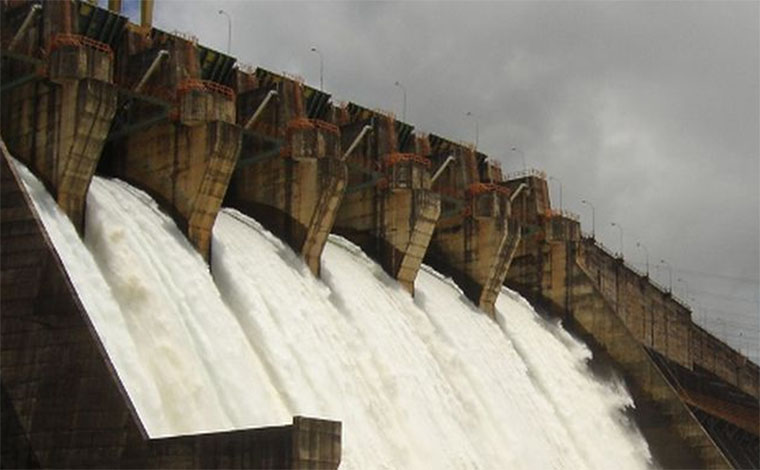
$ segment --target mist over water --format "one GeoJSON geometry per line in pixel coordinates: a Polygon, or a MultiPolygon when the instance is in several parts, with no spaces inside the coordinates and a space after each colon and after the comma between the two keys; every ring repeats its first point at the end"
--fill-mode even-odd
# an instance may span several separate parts
{"type": "Polygon", "coordinates": [[[211,270],[173,223],[146,194],[122,182],[95,177],[89,191],[85,243],[39,182],[21,165],[17,166],[76,289],[145,426],[152,437],[289,423],[295,414],[343,421],[343,468],[647,468],[651,459],[647,445],[622,412],[633,403],[623,385],[598,381],[585,365],[592,353],[558,325],[541,319],[522,297],[504,288],[497,302],[497,323],[475,308],[449,279],[424,266],[418,275],[414,299],[348,240],[331,236],[322,258],[322,279],[316,279],[292,251],[253,220],[229,208],[219,214],[214,229],[211,270]]]}

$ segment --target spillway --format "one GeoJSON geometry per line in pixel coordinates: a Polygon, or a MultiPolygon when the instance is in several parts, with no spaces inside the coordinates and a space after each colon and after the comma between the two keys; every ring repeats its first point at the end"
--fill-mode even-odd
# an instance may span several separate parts
{"type": "Polygon", "coordinates": [[[523,298],[504,288],[496,303],[496,323],[472,305],[452,282],[425,266],[418,276],[414,298],[349,241],[331,235],[322,258],[322,279],[316,279],[295,253],[251,219],[231,209],[222,210],[214,226],[211,270],[174,224],[146,194],[122,182],[95,177],[88,195],[84,243],[45,189],[22,165],[17,164],[21,177],[110,358],[150,436],[155,437],[286,423],[297,414],[343,421],[343,468],[647,468],[652,461],[647,445],[623,412],[633,402],[621,383],[599,381],[587,368],[590,351],[556,324],[540,318],[523,298]]]}

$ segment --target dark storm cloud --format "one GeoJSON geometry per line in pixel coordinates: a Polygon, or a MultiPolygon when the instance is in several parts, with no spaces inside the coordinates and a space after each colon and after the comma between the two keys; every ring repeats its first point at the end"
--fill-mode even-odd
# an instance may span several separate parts
{"type": "MultiPolygon", "coordinates": [[[[303,75],[311,85],[319,84],[319,59],[309,48],[317,46],[325,58],[325,89],[336,97],[401,113],[401,90],[393,85],[398,79],[408,90],[408,120],[421,129],[465,140],[474,141],[474,121],[464,114],[470,110],[478,119],[480,148],[513,172],[523,167],[518,153],[509,151],[514,145],[522,150],[528,166],[542,168],[563,182],[564,207],[581,214],[585,231],[591,231],[590,210],[579,201],[586,198],[596,205],[597,237],[613,250],[619,250],[619,236],[610,221],[623,225],[626,258],[643,266],[645,252],[635,246],[637,241],[648,247],[653,274],[668,285],[667,271],[653,267],[662,257],[673,266],[674,289],[694,299],[697,316],[723,317],[719,326],[709,325],[737,347],[757,349],[760,210],[758,129],[759,37],[757,2],[435,3],[368,3],[169,2],[158,0],[155,17],[160,27],[194,32],[203,42],[224,51],[226,47],[227,20],[216,12],[221,6],[234,17],[232,53],[246,63],[303,75]]],[[[557,183],[550,181],[554,205],[559,206],[557,183]]]]}

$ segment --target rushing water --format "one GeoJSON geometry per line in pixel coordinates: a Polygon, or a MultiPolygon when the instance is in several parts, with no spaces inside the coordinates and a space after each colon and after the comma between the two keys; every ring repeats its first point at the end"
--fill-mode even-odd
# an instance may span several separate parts
{"type": "Polygon", "coordinates": [[[44,224],[150,436],[157,436],[289,423],[296,414],[343,421],[343,468],[646,468],[651,460],[646,444],[622,413],[632,402],[622,385],[598,381],[586,367],[591,352],[556,324],[542,320],[522,298],[505,288],[497,301],[497,323],[475,308],[452,282],[426,267],[419,272],[414,299],[350,242],[331,235],[322,258],[322,280],[315,279],[299,258],[255,221],[233,210],[222,210],[214,228],[211,271],[174,224],[147,195],[121,182],[95,177],[88,194],[85,243],[38,181],[22,165],[17,165],[44,224]]]}

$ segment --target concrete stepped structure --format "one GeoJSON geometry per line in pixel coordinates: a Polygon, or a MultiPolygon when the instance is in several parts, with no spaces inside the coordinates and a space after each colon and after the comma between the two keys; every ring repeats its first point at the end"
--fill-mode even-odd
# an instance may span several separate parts
{"type": "Polygon", "coordinates": [[[426,259],[428,263],[452,277],[471,301],[493,316],[495,300],[499,293],[521,237],[517,223],[509,221],[511,209],[510,195],[518,189],[511,190],[502,183],[500,169],[486,161],[486,156],[476,152],[473,148],[430,134],[429,141],[433,165],[440,170],[438,179],[432,185],[434,191],[442,196],[442,213],[437,223],[426,259]]]}
{"type": "Polygon", "coordinates": [[[2,431],[0,465],[7,468],[338,468],[341,452],[341,423],[295,416],[291,425],[154,439],[148,436],[66,272],[9,160],[4,144],[0,143],[2,186],[1,210],[2,230],[0,261],[2,280],[0,295],[0,388],[2,392],[2,431]]]}
{"type": "Polygon", "coordinates": [[[334,232],[344,236],[360,246],[380,263],[388,274],[398,280],[403,287],[413,294],[415,280],[433,233],[436,222],[440,214],[440,198],[430,187],[430,160],[420,155],[411,126],[397,121],[391,114],[371,110],[352,103],[348,103],[336,112],[342,135],[342,151],[345,155],[350,173],[346,195],[335,222],[334,232]]]}
{"type": "Polygon", "coordinates": [[[242,151],[225,201],[228,206],[236,208],[255,218],[304,257],[307,264],[315,275],[319,275],[321,254],[336,217],[346,187],[347,173],[345,164],[341,158],[340,133],[338,127],[320,118],[327,116],[329,95],[307,87],[298,79],[278,74],[260,68],[253,72],[237,71],[236,81],[238,122],[244,129],[242,151]]]}
{"type": "Polygon", "coordinates": [[[2,108],[2,133],[11,152],[36,172],[79,230],[83,228],[85,198],[116,110],[117,94],[114,84],[114,55],[112,44],[81,34],[85,26],[76,4],[68,2],[51,2],[43,6],[26,1],[3,9],[2,108]]]}
{"type": "Polygon", "coordinates": [[[147,191],[169,212],[204,258],[209,257],[211,230],[236,164],[242,137],[241,128],[236,125],[235,92],[226,85],[232,74],[233,59],[198,46],[195,40],[150,28],[129,25],[125,30],[118,45],[115,81],[120,88],[119,105],[106,156],[100,167],[101,171],[121,178],[147,191]],[[211,62],[215,67],[210,69],[206,63],[211,62]]]}
{"type": "Polygon", "coordinates": [[[659,456],[667,467],[695,466],[708,468],[755,467],[760,464],[757,451],[760,432],[760,415],[758,403],[758,366],[692,322],[690,309],[646,276],[636,271],[591,238],[582,237],[577,216],[551,210],[545,175],[537,172],[516,175],[506,183],[512,190],[523,183],[529,187],[513,204],[513,214],[522,223],[526,234],[507,278],[507,284],[562,318],[590,340],[601,346],[623,370],[639,408],[653,408],[658,419],[646,419],[639,424],[650,442],[669,442],[663,435],[677,436],[678,440],[659,449],[659,456]],[[686,452],[677,452],[679,441],[688,447],[686,452]]]}

